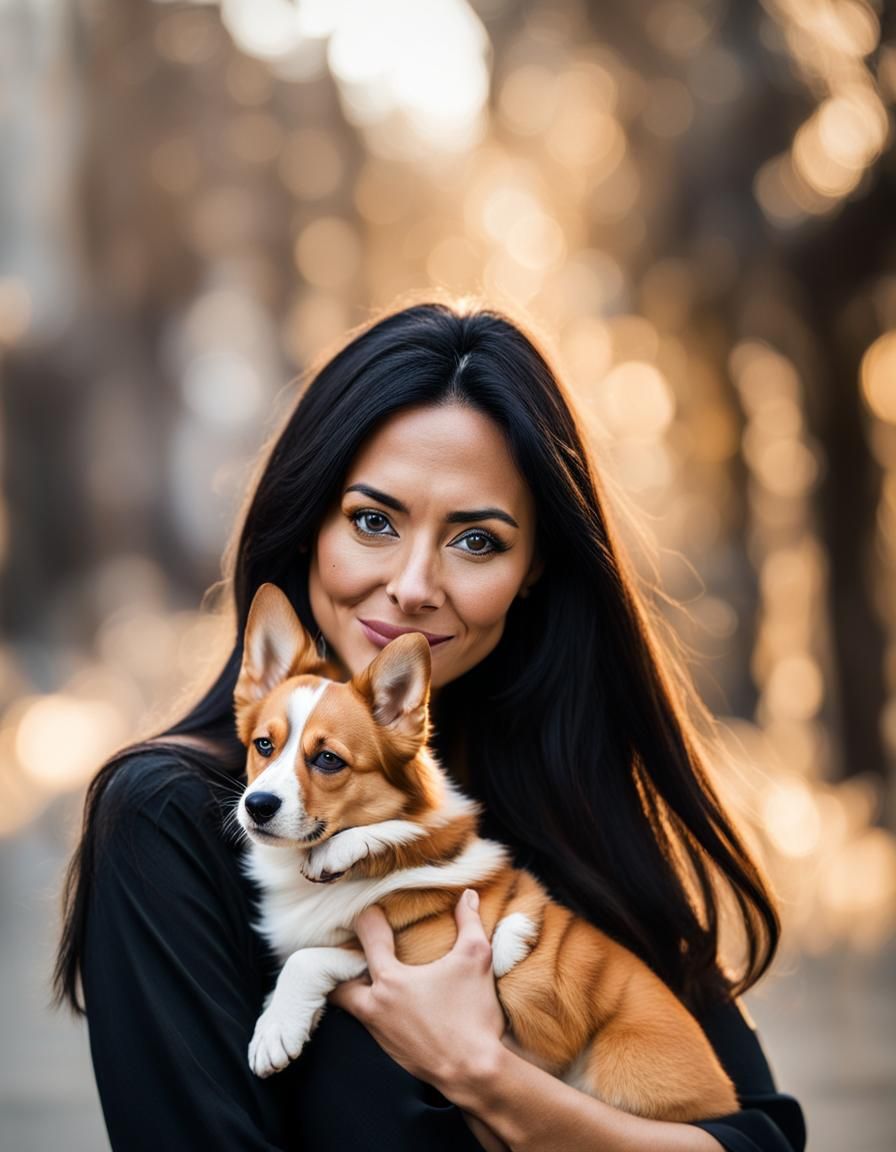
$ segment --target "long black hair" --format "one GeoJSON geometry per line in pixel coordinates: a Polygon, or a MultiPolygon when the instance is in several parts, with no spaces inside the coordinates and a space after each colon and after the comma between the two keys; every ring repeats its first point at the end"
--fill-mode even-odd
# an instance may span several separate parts
{"type": "MultiPolygon", "coordinates": [[[[215,740],[218,752],[172,749],[193,771],[239,778],[245,757],[234,731],[232,697],[242,655],[242,635],[252,597],[261,583],[272,582],[284,589],[310,633],[317,631],[308,599],[309,550],[358,449],[387,417],[412,406],[459,403],[488,415],[502,428],[515,463],[533,491],[542,573],[526,598],[514,600],[499,644],[480,664],[441,690],[434,715],[438,753],[485,805],[485,831],[511,844],[520,863],[533,869],[556,897],[638,954],[691,1006],[698,1007],[710,990],[735,996],[756,982],[772,961],[781,929],[769,886],[708,779],[705,735],[696,734],[693,697],[678,657],[657,640],[656,624],[607,518],[607,502],[572,408],[546,357],[523,326],[492,308],[421,303],[391,313],[362,329],[314,375],[266,456],[226,563],[237,627],[233,650],[211,687],[187,715],[160,736],[215,740]],[[720,913],[727,892],[743,925],[744,960],[739,973],[723,972],[719,959],[720,913]]],[[[87,790],[82,837],[69,865],[64,890],[64,921],[54,976],[55,999],[83,1012],[77,989],[89,886],[101,823],[98,803],[115,771],[147,745],[126,749],[103,766],[87,790]]]]}

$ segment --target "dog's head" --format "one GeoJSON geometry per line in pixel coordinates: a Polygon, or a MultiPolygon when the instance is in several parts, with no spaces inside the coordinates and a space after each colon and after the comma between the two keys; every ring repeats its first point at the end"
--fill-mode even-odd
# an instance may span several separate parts
{"type": "Polygon", "coordinates": [[[267,583],[256,592],[247,621],[242,665],[235,691],[235,711],[238,736],[247,749],[247,786],[237,809],[238,820],[252,839],[260,843],[313,847],[343,829],[417,814],[430,804],[426,778],[414,760],[427,741],[431,661],[429,642],[419,633],[407,633],[390,642],[360,674],[344,684],[328,679],[328,667],[283,592],[267,583]]]}

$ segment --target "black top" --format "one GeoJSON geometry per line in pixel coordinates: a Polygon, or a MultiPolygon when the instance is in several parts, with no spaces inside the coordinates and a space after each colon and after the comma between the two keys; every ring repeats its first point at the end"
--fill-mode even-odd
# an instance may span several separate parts
{"type": "MultiPolygon", "coordinates": [[[[247,1063],[248,1044],[265,995],[277,976],[277,963],[251,927],[257,893],[239,868],[240,846],[224,832],[221,802],[204,779],[161,751],[133,757],[118,770],[99,804],[108,831],[98,846],[96,873],[91,887],[82,973],[94,1069],[112,1148],[129,1152],[188,1152],[209,1146],[219,1152],[268,1152],[297,1149],[458,1150],[479,1148],[456,1107],[391,1060],[352,1016],[330,1007],[300,1060],[267,1081],[256,1078],[247,1063]]],[[[802,1152],[806,1137],[801,1109],[793,1098],[778,1093],[756,1035],[734,1005],[719,1005],[700,1021],[737,1089],[743,1110],[731,1117],[699,1124],[732,1152],[802,1152]]],[[[230,805],[236,802],[236,787],[231,783],[230,805]]]]}

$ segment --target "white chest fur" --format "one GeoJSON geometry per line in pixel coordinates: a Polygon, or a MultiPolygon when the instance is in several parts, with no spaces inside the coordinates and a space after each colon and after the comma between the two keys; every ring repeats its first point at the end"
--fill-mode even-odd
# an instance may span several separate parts
{"type": "Polygon", "coordinates": [[[304,853],[301,849],[251,844],[243,861],[244,870],[260,886],[262,893],[260,916],[255,925],[282,960],[299,949],[343,944],[352,937],[355,920],[362,910],[396,891],[450,887],[459,891],[482,882],[506,864],[508,851],[496,842],[475,838],[457,858],[443,865],[427,865],[401,870],[377,879],[341,879],[328,884],[315,883],[306,879],[300,871],[304,853]]]}

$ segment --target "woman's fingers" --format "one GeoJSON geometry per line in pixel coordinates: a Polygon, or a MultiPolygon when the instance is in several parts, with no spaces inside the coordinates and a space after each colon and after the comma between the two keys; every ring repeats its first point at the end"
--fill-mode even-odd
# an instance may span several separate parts
{"type": "Polygon", "coordinates": [[[367,1019],[373,1006],[371,983],[389,967],[398,965],[394,948],[394,935],[386,917],[381,908],[375,905],[364,910],[355,923],[355,933],[366,956],[368,972],[363,976],[340,983],[329,993],[328,1000],[363,1021],[367,1019]]]}
{"type": "Polygon", "coordinates": [[[462,894],[455,907],[455,916],[458,929],[458,934],[452,952],[462,951],[474,959],[480,959],[486,967],[491,964],[491,947],[479,914],[479,896],[475,890],[467,889],[462,894]]]}
{"type": "Polygon", "coordinates": [[[370,984],[365,976],[340,983],[328,994],[328,1001],[332,1004],[343,1009],[362,1021],[365,1017],[370,1004],[370,984]]]}
{"type": "Polygon", "coordinates": [[[362,912],[355,923],[355,932],[365,954],[371,978],[375,980],[383,971],[396,964],[394,934],[385,915],[379,906],[373,905],[362,912]]]}

